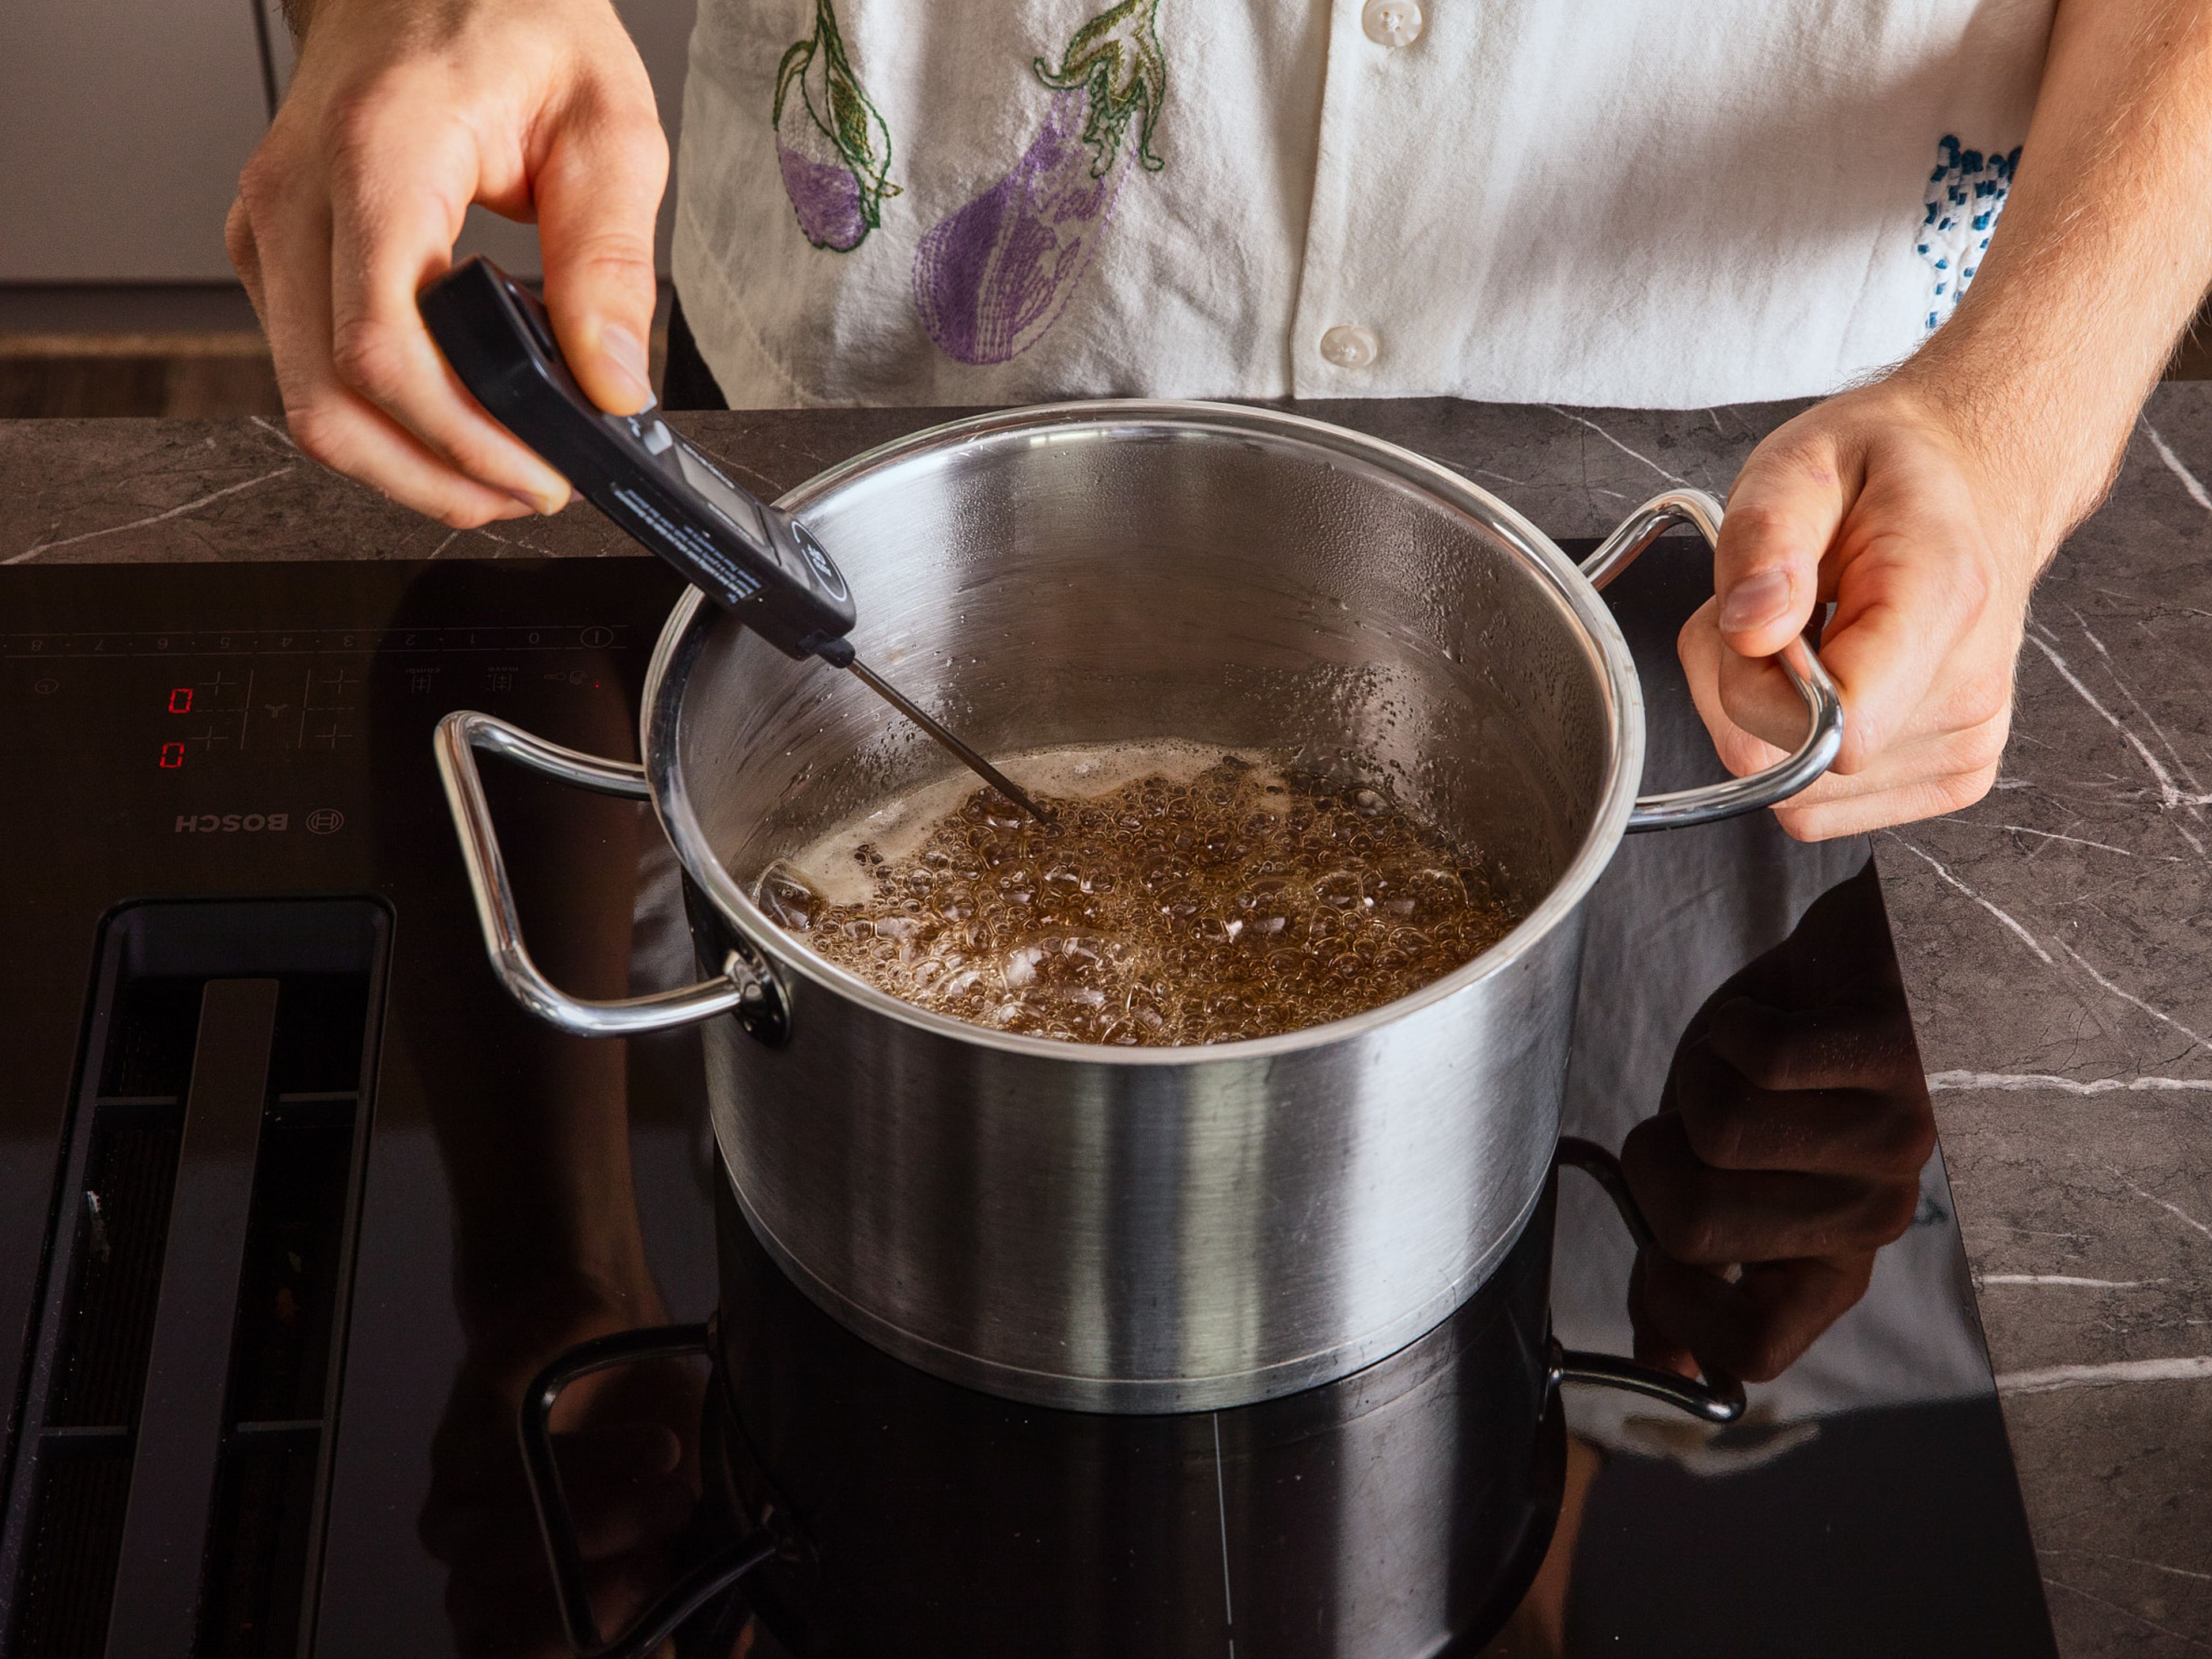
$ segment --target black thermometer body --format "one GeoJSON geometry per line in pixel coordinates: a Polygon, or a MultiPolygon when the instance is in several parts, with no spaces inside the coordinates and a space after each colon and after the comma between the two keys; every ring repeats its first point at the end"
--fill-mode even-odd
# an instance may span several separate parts
{"type": "Polygon", "coordinates": [[[582,495],[775,647],[793,658],[817,656],[840,667],[850,665],[855,607],[842,574],[802,525],[732,483],[712,461],[662,421],[655,406],[629,417],[603,413],[577,384],[556,343],[549,317],[538,299],[484,258],[467,259],[421,292],[418,303],[430,332],[461,381],[494,417],[566,477],[582,495]]]}

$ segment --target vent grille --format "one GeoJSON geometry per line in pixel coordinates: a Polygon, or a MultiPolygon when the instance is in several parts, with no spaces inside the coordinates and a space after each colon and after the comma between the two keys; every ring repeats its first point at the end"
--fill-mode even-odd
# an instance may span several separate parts
{"type": "Polygon", "coordinates": [[[19,1659],[291,1655],[299,1651],[318,1569],[389,921],[374,900],[142,903],[115,912],[104,926],[82,1079],[64,1154],[27,1398],[0,1536],[0,1627],[19,1659]]]}

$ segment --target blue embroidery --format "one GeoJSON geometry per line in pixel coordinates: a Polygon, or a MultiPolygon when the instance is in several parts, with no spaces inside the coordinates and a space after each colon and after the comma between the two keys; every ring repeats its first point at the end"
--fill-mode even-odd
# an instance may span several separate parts
{"type": "Polygon", "coordinates": [[[1930,308],[1925,327],[1934,331],[1962,299],[1978,267],[1978,255],[1989,246],[1992,230],[2010,189],[2021,152],[2017,145],[2008,154],[1967,149],[1954,135],[1947,135],[1939,142],[1937,165],[1930,174],[1915,252],[1930,263],[1931,273],[1930,308]]]}

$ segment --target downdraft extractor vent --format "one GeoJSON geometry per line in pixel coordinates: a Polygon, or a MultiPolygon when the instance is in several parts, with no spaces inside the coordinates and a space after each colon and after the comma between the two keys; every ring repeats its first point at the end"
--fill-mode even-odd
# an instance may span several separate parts
{"type": "Polygon", "coordinates": [[[317,1572],[389,927],[387,911],[374,899],[137,903],[112,915],[104,927],[85,1055],[59,1185],[22,1420],[9,1476],[0,1560],[6,1651],[17,1659],[289,1656],[300,1651],[317,1572]]]}

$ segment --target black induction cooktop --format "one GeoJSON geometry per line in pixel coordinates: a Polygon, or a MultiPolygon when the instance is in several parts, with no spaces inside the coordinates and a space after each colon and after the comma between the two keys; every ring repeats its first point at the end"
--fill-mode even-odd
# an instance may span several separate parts
{"type": "MultiPolygon", "coordinates": [[[[11,1382],[0,1535],[0,1650],[11,1656],[565,1654],[515,1426],[529,1379],[574,1344],[641,1327],[716,1316],[724,1374],[673,1359],[579,1383],[554,1419],[596,1619],[610,1630],[735,1537],[772,1537],[779,1562],[684,1624],[679,1653],[999,1654],[1009,1607],[1066,1608],[1064,1629],[1021,1650],[1398,1655],[1372,1632],[1419,1626],[1348,1607],[1352,1595],[1445,1610],[1419,1654],[2039,1654],[2055,1650],[1938,1152],[1911,1172],[1933,1133],[1878,888],[1864,843],[1798,847],[1763,818],[1630,841],[1593,897],[1566,1127],[1618,1151],[1659,1242],[1642,1260],[1596,1183],[1564,1171],[1550,1202],[1552,1320],[1570,1345],[1753,1374],[1745,1418],[1714,1429],[1633,1397],[1570,1386],[1547,1417],[1530,1540],[1474,1585],[1455,1488],[1490,1421],[1450,1369],[1484,1304],[1350,1382],[1246,1415],[1109,1421],[1008,1407],[907,1374],[793,1297],[734,1218],[706,1129],[694,1048],[680,1036],[618,1047],[562,1038],[510,1005],[486,967],[428,742],[441,714],[478,707],[577,749],[631,757],[639,681],[674,584],[653,560],[21,568],[0,572],[0,1340],[11,1382]],[[1762,1089],[1767,1111],[1802,1086],[1810,1122],[1887,1126],[1881,1134],[1808,1133],[1794,1167],[1735,1168],[1699,1133],[1762,1089]],[[883,1561],[860,1595],[907,1639],[801,1605],[863,1534],[883,1561]],[[761,1413],[820,1436],[835,1502],[795,1510],[778,1487],[809,1484],[801,1438],[759,1444],[761,1413]],[[961,1479],[970,1443],[1012,1448],[1033,1475],[1074,1446],[1081,1479],[961,1479]],[[1218,1571],[1171,1571],[1159,1540],[1218,1527],[1218,1571]],[[1316,1484],[1292,1502],[1252,1495],[1261,1447],[1296,1443],[1281,1480],[1316,1484]],[[1688,1240],[1746,1266],[1717,1273],[1673,1259],[1688,1240]]],[[[619,996],[657,944],[652,825],[640,807],[495,769],[486,777],[539,957],[565,988],[619,996]]],[[[1655,789],[1697,781],[1713,763],[1673,664],[1673,632],[1711,585],[1700,556],[1669,543],[1609,592],[1645,678],[1655,789]]]]}

